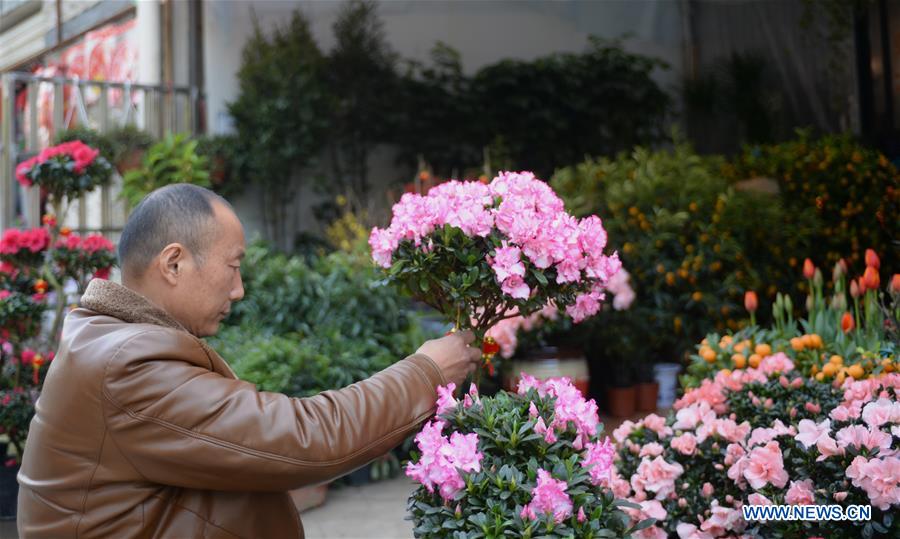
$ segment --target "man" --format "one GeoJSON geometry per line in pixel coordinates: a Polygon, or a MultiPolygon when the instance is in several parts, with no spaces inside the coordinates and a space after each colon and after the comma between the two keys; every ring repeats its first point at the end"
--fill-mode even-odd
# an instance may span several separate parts
{"type": "Polygon", "coordinates": [[[286,490],[330,480],[361,466],[397,445],[434,411],[437,385],[460,381],[473,370],[480,355],[467,331],[425,343],[418,352],[364,381],[343,389],[304,399],[257,391],[254,385],[237,379],[224,360],[199,338],[215,334],[231,305],[244,295],[239,268],[245,245],[242,225],[226,201],[206,189],[180,183],[150,193],[132,213],[122,233],[118,251],[123,285],[101,280],[91,281],[80,306],[67,316],[58,353],[49,370],[28,437],[19,476],[18,525],[20,537],[101,537],[254,538],[303,537],[302,524],[286,490]]]}

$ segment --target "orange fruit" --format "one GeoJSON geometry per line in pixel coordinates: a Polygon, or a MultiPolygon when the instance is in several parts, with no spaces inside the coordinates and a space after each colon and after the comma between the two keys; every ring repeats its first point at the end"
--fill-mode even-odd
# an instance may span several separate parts
{"type": "Polygon", "coordinates": [[[772,350],[770,345],[766,344],[758,344],[755,348],[755,353],[761,356],[761,357],[765,357],[771,355],[772,350]]]}
{"type": "Polygon", "coordinates": [[[824,380],[824,376],[825,376],[824,372],[820,372],[815,375],[816,380],[821,382],[822,381],[824,380]]]}
{"type": "Polygon", "coordinates": [[[796,352],[804,351],[805,347],[804,342],[802,338],[797,337],[790,339],[791,348],[796,352]]]}
{"type": "Polygon", "coordinates": [[[843,358],[839,355],[832,355],[829,360],[829,363],[839,366],[843,364],[843,358]]]}
{"type": "Polygon", "coordinates": [[[704,347],[700,349],[700,354],[703,359],[709,363],[713,363],[716,359],[717,355],[715,351],[708,347],[704,347]]]}
{"type": "Polygon", "coordinates": [[[749,363],[750,367],[755,368],[759,367],[760,361],[761,363],[762,357],[758,354],[754,354],[749,357],[749,363]]]}
{"type": "Polygon", "coordinates": [[[747,360],[745,356],[741,354],[733,354],[732,358],[735,368],[741,369],[745,368],[747,360]]]}
{"type": "Polygon", "coordinates": [[[808,348],[815,348],[815,341],[812,335],[803,335],[801,338],[805,347],[808,348]]]}
{"type": "Polygon", "coordinates": [[[810,369],[810,376],[815,376],[818,372],[819,374],[819,368],[817,365],[813,365],[810,369]]]}
{"type": "Polygon", "coordinates": [[[821,337],[817,334],[811,334],[810,337],[812,343],[812,347],[817,349],[823,347],[823,342],[821,337]]]}
{"type": "Polygon", "coordinates": [[[854,364],[847,369],[847,374],[856,380],[859,380],[863,378],[865,374],[865,372],[862,366],[858,364],[854,364]]]}
{"type": "Polygon", "coordinates": [[[832,377],[836,374],[838,370],[838,366],[834,363],[829,362],[822,367],[822,373],[827,377],[832,377]]]}

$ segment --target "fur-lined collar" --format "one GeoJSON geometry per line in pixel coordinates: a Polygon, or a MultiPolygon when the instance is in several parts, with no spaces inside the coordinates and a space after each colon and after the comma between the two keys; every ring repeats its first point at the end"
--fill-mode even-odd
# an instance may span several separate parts
{"type": "Polygon", "coordinates": [[[182,324],[142,295],[122,285],[103,279],[93,279],[89,284],[81,300],[81,305],[87,309],[131,323],[145,323],[158,325],[183,331],[187,331],[182,324]]]}

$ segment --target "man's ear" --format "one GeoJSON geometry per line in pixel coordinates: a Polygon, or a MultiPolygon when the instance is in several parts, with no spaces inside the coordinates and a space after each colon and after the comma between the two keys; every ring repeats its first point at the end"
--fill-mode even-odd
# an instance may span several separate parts
{"type": "Polygon", "coordinates": [[[161,274],[164,280],[174,287],[177,284],[179,276],[182,274],[188,255],[187,251],[181,243],[172,243],[163,248],[157,258],[157,267],[161,274]]]}

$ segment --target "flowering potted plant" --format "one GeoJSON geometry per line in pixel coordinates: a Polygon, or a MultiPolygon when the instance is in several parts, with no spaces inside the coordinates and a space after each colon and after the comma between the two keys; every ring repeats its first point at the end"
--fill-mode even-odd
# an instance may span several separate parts
{"type": "Polygon", "coordinates": [[[407,466],[406,474],[420,484],[410,498],[408,506],[416,537],[626,537],[652,525],[654,520],[640,517],[640,505],[617,500],[609,488],[614,449],[608,438],[601,440],[596,404],[583,398],[580,392],[565,378],[542,382],[524,374],[515,393],[500,392],[495,397],[480,397],[474,385],[460,402],[453,397],[454,384],[439,388],[438,417],[427,424],[415,439],[419,452],[407,466]]]}
{"type": "MultiPolygon", "coordinates": [[[[418,298],[452,320],[458,329],[472,329],[480,342],[489,329],[504,319],[529,315],[550,305],[563,309],[577,323],[598,312],[608,282],[621,268],[617,254],[604,255],[607,237],[599,217],[592,215],[579,220],[565,212],[563,203],[548,185],[529,172],[500,174],[489,183],[450,181],[434,187],[424,196],[407,192],[394,207],[390,225],[387,229],[373,228],[369,240],[374,261],[387,270],[388,280],[398,282],[418,298]]],[[[500,350],[489,340],[489,356],[500,350]]]]}
{"type": "Polygon", "coordinates": [[[613,433],[619,449],[611,486],[615,494],[643,504],[662,524],[646,531],[648,537],[706,539],[740,536],[775,538],[826,536],[831,537],[896,537],[900,531],[900,521],[895,518],[900,505],[898,442],[900,431],[900,374],[892,373],[856,382],[848,377],[841,385],[823,384],[799,374],[787,354],[780,352],[763,357],[758,366],[723,371],[686,392],[666,418],[652,414],[635,423],[627,421],[613,433]],[[872,505],[871,519],[807,521],[744,519],[743,505],[804,505],[872,505]]]}
{"type": "Polygon", "coordinates": [[[109,181],[113,169],[104,157],[100,156],[100,152],[78,140],[73,140],[42,150],[38,155],[19,164],[16,168],[16,178],[25,187],[37,185],[51,195],[56,217],[61,221],[63,216],[63,199],[80,196],[109,181]]]}

